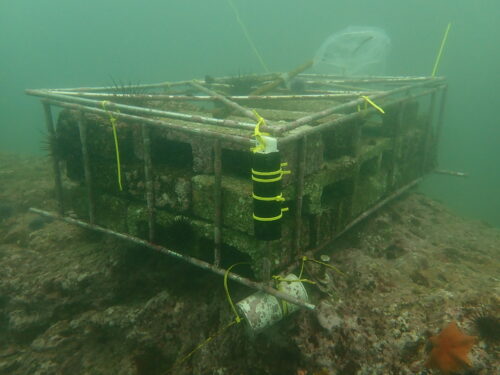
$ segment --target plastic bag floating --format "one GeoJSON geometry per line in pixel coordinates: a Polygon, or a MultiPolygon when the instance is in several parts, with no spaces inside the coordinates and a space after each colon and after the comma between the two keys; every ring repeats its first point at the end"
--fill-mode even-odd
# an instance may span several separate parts
{"type": "Polygon", "coordinates": [[[385,71],[387,58],[390,50],[390,39],[383,29],[372,27],[363,27],[351,26],[330,36],[322,45],[317,52],[314,61],[315,70],[319,73],[347,76],[374,75],[383,75],[385,71]]]}

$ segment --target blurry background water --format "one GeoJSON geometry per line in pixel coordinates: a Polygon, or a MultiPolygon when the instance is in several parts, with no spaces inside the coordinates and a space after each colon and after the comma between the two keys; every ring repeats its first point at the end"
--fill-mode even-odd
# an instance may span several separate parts
{"type": "MultiPolygon", "coordinates": [[[[95,0],[77,1],[1,0],[0,8],[0,150],[35,154],[40,153],[40,143],[44,127],[41,107],[36,99],[23,95],[24,88],[48,88],[105,85],[113,84],[112,79],[126,83],[142,83],[195,78],[211,75],[236,75],[262,72],[262,67],[250,48],[227,0],[95,0]]],[[[233,0],[263,58],[271,71],[287,71],[310,59],[325,39],[333,33],[350,25],[373,26],[383,28],[392,40],[392,49],[387,72],[392,75],[429,75],[445,28],[449,21],[452,25],[439,73],[448,77],[450,86],[447,110],[440,155],[441,168],[467,172],[471,176],[466,179],[440,175],[429,176],[421,188],[427,193],[443,201],[457,212],[500,226],[500,123],[497,109],[499,80],[500,44],[500,2],[493,0],[470,1],[466,0],[386,0],[382,1],[354,0],[233,0]]]]}

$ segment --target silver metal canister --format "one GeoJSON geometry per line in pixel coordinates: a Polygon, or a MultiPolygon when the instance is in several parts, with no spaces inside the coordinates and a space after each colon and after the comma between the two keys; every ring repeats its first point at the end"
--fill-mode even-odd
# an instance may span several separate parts
{"type": "MultiPolygon", "coordinates": [[[[279,299],[274,296],[261,292],[257,292],[244,299],[236,304],[239,311],[244,317],[245,321],[251,332],[256,333],[270,326],[299,309],[299,307],[295,305],[279,299]]],[[[278,290],[304,301],[308,303],[308,294],[302,282],[299,282],[297,276],[293,274],[288,274],[285,279],[290,281],[280,281],[278,285],[278,290]]]]}

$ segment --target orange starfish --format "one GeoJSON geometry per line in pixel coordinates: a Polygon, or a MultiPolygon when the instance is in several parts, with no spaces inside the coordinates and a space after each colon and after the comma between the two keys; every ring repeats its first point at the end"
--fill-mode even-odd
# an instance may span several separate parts
{"type": "Polygon", "coordinates": [[[440,370],[446,375],[472,365],[471,361],[468,358],[468,354],[472,347],[475,343],[477,338],[474,336],[469,336],[461,332],[456,323],[457,322],[451,322],[437,336],[433,336],[429,339],[433,345],[429,360],[425,363],[426,367],[440,370]]]}

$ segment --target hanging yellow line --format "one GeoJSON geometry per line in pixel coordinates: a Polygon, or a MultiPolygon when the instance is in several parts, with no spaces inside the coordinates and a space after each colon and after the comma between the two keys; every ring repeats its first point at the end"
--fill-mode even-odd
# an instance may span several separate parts
{"type": "Polygon", "coordinates": [[[437,72],[441,58],[444,47],[446,43],[449,31],[451,27],[451,22],[448,24],[441,42],[440,48],[437,56],[435,62],[432,72],[432,77],[434,77],[437,72]]]}
{"type": "Polygon", "coordinates": [[[253,51],[257,57],[260,63],[266,72],[267,73],[269,73],[269,70],[262,57],[259,52],[250,36],[250,35],[246,27],[242,21],[240,17],[239,13],[232,0],[227,0],[228,3],[232,9],[235,14],[237,20],[245,36],[253,51]]]}
{"type": "Polygon", "coordinates": [[[117,172],[118,186],[120,191],[123,191],[122,182],[121,169],[120,156],[116,126],[116,119],[112,114],[112,113],[108,111],[107,112],[106,105],[110,103],[109,101],[102,101],[101,104],[102,108],[108,113],[111,125],[112,125],[112,129],[115,147],[116,160],[117,172]]]}

